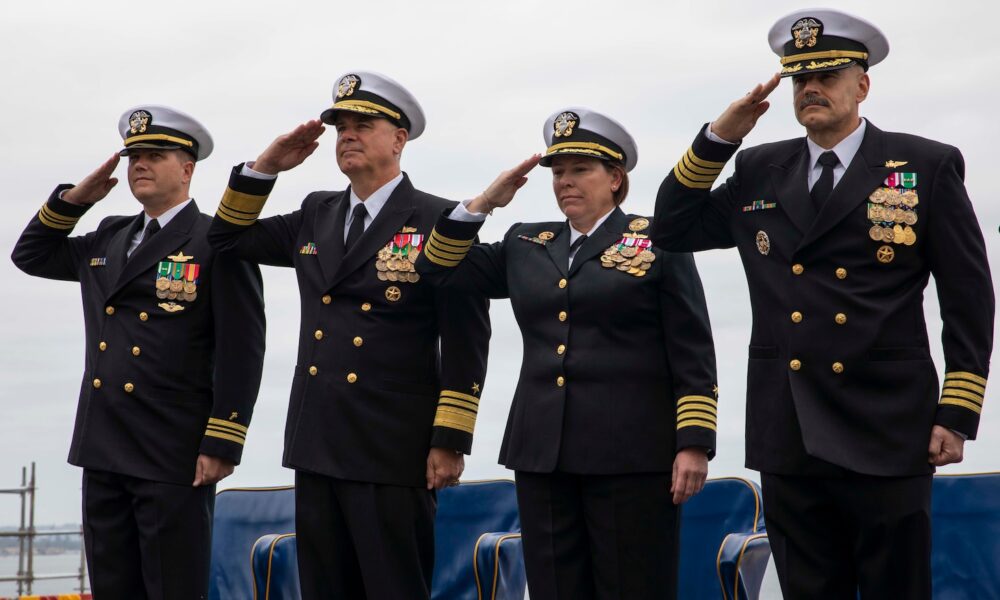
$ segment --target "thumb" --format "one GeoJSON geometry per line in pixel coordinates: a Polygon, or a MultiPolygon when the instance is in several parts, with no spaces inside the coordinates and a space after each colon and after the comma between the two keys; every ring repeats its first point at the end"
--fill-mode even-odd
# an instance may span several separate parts
{"type": "Polygon", "coordinates": [[[430,457],[428,457],[426,464],[425,476],[427,483],[427,489],[430,490],[434,488],[435,471],[430,457]]]}
{"type": "Polygon", "coordinates": [[[196,473],[195,478],[192,485],[196,487],[200,486],[204,480],[204,474],[202,462],[199,459],[196,463],[196,473]]]}

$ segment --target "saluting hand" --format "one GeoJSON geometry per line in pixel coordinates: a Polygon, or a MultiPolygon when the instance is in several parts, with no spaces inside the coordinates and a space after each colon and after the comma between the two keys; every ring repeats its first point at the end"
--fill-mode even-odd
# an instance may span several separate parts
{"type": "Polygon", "coordinates": [[[963,438],[948,428],[938,425],[934,425],[932,429],[931,438],[929,448],[929,455],[928,462],[935,466],[943,466],[948,464],[959,463],[963,460],[964,445],[965,441],[963,438]]]}
{"type": "Polygon", "coordinates": [[[457,485],[460,477],[464,470],[464,456],[450,449],[440,448],[431,448],[427,459],[426,468],[427,489],[439,489],[452,485],[457,485]]]}
{"type": "Polygon", "coordinates": [[[507,206],[512,200],[517,191],[527,182],[527,175],[538,163],[541,158],[541,154],[535,154],[509,170],[502,172],[494,182],[481,194],[472,200],[466,208],[469,212],[488,213],[494,209],[507,206]]]}
{"type": "Polygon", "coordinates": [[[235,464],[226,459],[203,454],[199,454],[196,466],[196,475],[192,485],[195,487],[211,485],[220,481],[234,472],[235,464]]]}
{"type": "Polygon", "coordinates": [[[727,141],[735,143],[740,142],[754,127],[757,121],[768,109],[770,105],[766,98],[780,84],[780,75],[776,73],[767,81],[757,85],[742,98],[732,103],[711,125],[711,129],[714,134],[727,141]]]}
{"type": "Polygon", "coordinates": [[[64,192],[61,198],[67,202],[77,205],[90,205],[102,200],[118,182],[117,178],[111,176],[120,161],[120,155],[116,153],[74,187],[64,192]]]}
{"type": "Polygon", "coordinates": [[[298,126],[294,130],[275,139],[256,160],[252,167],[255,171],[266,174],[274,175],[280,172],[289,170],[299,165],[318,148],[318,137],[324,133],[325,128],[320,120],[311,120],[298,126]]]}
{"type": "Polygon", "coordinates": [[[679,451],[673,464],[671,492],[673,496],[673,504],[679,505],[685,502],[703,489],[707,477],[708,467],[708,459],[706,451],[699,447],[688,447],[679,451]]]}

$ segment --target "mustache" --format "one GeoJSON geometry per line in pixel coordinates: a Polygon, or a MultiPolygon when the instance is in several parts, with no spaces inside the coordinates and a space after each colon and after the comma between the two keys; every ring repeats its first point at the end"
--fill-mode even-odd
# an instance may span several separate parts
{"type": "Polygon", "coordinates": [[[805,96],[800,102],[798,108],[801,110],[810,106],[816,106],[829,107],[829,101],[815,94],[811,94],[805,96]]]}

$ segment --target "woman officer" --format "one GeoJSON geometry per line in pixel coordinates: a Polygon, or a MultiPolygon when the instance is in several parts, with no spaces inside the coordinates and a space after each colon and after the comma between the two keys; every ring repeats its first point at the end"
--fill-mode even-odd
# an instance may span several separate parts
{"type": "MultiPolygon", "coordinates": [[[[440,218],[415,266],[432,284],[457,288],[493,298],[510,298],[523,338],[523,361],[499,460],[515,472],[529,591],[533,599],[616,599],[673,598],[676,594],[679,505],[702,488],[715,445],[716,409],[714,347],[701,283],[691,255],[666,253],[650,245],[648,219],[624,214],[619,207],[628,192],[628,174],[638,161],[635,141],[618,122],[591,110],[574,107],[551,115],[542,130],[549,149],[501,175],[485,192],[440,218]],[[515,224],[498,244],[472,244],[486,214],[509,203],[537,163],[552,169],[554,194],[567,222],[515,224]]],[[[469,421],[478,406],[458,400],[442,418],[469,421]]]]}

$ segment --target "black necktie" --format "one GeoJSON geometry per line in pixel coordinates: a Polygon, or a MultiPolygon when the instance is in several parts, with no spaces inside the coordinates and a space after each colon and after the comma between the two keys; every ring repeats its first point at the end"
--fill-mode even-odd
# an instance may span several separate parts
{"type": "Polygon", "coordinates": [[[133,250],[129,257],[134,256],[139,249],[146,244],[151,237],[161,229],[157,219],[153,218],[146,225],[141,239],[138,245],[133,250]]]}
{"type": "Polygon", "coordinates": [[[353,210],[352,215],[352,221],[346,237],[345,246],[345,251],[349,251],[357,242],[364,232],[364,220],[368,213],[363,203],[359,203],[353,210]]]}
{"type": "Polygon", "coordinates": [[[570,263],[571,265],[575,256],[575,253],[588,237],[586,234],[582,234],[570,245],[569,254],[570,263]]]}
{"type": "Polygon", "coordinates": [[[822,167],[822,171],[820,177],[815,183],[810,193],[813,204],[818,213],[831,193],[833,188],[833,171],[835,166],[839,164],[839,160],[836,154],[832,151],[826,151],[820,155],[818,162],[822,167]]]}

